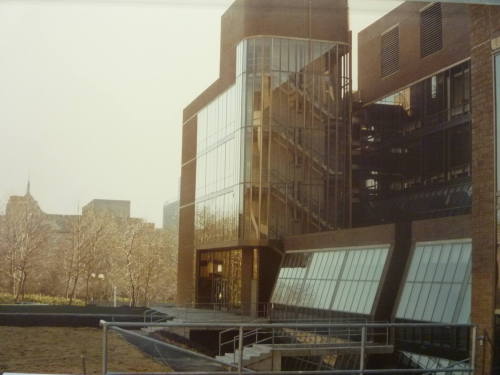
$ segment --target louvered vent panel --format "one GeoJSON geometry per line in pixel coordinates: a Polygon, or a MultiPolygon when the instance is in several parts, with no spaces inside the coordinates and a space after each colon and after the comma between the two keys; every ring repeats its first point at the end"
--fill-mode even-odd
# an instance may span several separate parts
{"type": "Polygon", "coordinates": [[[399,28],[395,27],[381,36],[381,68],[382,76],[384,77],[398,71],[399,67],[399,28]]]}
{"type": "Polygon", "coordinates": [[[437,3],[421,11],[421,56],[424,57],[434,53],[442,49],[443,44],[442,37],[442,17],[441,4],[437,3]]]}

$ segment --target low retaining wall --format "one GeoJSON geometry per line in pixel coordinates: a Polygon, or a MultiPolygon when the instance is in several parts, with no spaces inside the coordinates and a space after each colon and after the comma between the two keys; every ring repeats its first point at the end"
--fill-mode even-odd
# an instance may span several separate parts
{"type": "Polygon", "coordinates": [[[146,308],[115,307],[85,306],[87,307],[72,306],[32,305],[0,305],[0,325],[7,326],[57,326],[80,327],[99,327],[99,320],[116,321],[129,321],[136,322],[143,321],[143,314],[146,308]]]}

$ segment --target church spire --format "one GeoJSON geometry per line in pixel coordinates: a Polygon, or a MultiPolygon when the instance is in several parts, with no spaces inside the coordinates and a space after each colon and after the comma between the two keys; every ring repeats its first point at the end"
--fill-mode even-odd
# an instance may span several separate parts
{"type": "Polygon", "coordinates": [[[30,192],[30,180],[28,177],[27,185],[26,194],[24,195],[29,196],[31,195],[30,192]]]}

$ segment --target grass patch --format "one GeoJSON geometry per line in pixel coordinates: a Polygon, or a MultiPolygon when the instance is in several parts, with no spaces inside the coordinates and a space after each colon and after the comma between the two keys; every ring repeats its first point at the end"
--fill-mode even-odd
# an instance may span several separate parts
{"type": "MultiPolygon", "coordinates": [[[[69,301],[67,298],[55,296],[49,296],[38,294],[28,294],[19,302],[31,303],[35,303],[51,305],[68,305],[69,301]]],[[[15,304],[15,298],[12,294],[8,293],[0,293],[0,304],[15,304]]],[[[79,299],[73,299],[72,305],[79,306],[85,306],[84,301],[79,299]]]]}

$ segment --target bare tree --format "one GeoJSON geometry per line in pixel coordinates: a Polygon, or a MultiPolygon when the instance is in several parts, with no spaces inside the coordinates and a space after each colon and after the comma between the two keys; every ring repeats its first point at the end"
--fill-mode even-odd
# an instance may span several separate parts
{"type": "Polygon", "coordinates": [[[130,306],[135,306],[137,302],[139,283],[139,279],[141,275],[140,264],[141,251],[143,250],[145,233],[147,224],[140,220],[130,220],[125,224],[125,229],[119,233],[119,248],[124,260],[123,269],[126,281],[126,287],[128,292],[128,296],[130,300],[130,306]]]}
{"type": "Polygon", "coordinates": [[[64,254],[65,288],[65,295],[71,305],[76,295],[79,287],[83,281],[84,296],[85,302],[88,303],[91,292],[91,279],[97,275],[107,273],[108,263],[105,250],[106,246],[110,240],[110,236],[112,223],[112,218],[106,215],[96,215],[91,212],[73,219],[71,230],[71,243],[67,248],[64,254]]]}
{"type": "Polygon", "coordinates": [[[44,249],[46,249],[50,233],[50,229],[42,212],[34,205],[26,204],[21,208],[10,212],[4,218],[2,228],[2,257],[5,261],[11,292],[17,302],[24,297],[25,292],[28,279],[32,272],[36,272],[36,268],[42,265],[44,249]]]}
{"type": "Polygon", "coordinates": [[[35,202],[26,198],[17,202],[7,208],[7,215],[0,217],[0,289],[11,292],[17,301],[23,298],[24,292],[34,292],[57,296],[64,296],[69,304],[73,304],[76,298],[83,299],[88,303],[98,300],[110,300],[115,287],[119,292],[119,297],[126,298],[132,307],[139,304],[148,305],[154,301],[163,301],[172,298],[175,294],[177,240],[175,233],[157,229],[151,224],[138,219],[127,219],[114,217],[110,214],[98,215],[92,212],[70,217],[56,217],[44,214],[35,202]]]}
{"type": "Polygon", "coordinates": [[[114,282],[126,291],[130,306],[135,306],[139,304],[148,305],[153,301],[164,300],[169,296],[169,292],[175,284],[176,267],[175,262],[175,251],[171,239],[164,230],[155,229],[153,225],[140,220],[129,220],[118,234],[119,239],[113,268],[114,282]]]}

